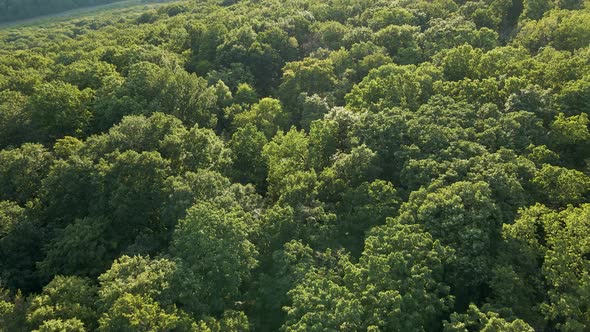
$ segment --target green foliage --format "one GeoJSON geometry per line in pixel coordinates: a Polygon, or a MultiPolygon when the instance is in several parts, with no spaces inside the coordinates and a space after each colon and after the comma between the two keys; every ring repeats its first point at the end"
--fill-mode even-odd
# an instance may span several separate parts
{"type": "Polygon", "coordinates": [[[62,331],[69,332],[83,332],[85,331],[83,323],[77,319],[70,319],[63,321],[58,319],[56,320],[50,320],[44,321],[42,325],[38,329],[33,331],[44,332],[64,332],[62,331]]]}
{"type": "Polygon", "coordinates": [[[560,108],[569,114],[585,113],[586,114],[590,113],[590,111],[587,107],[588,96],[590,96],[590,77],[586,76],[581,79],[569,82],[564,85],[560,93],[557,97],[560,108]]]}
{"type": "Polygon", "coordinates": [[[71,84],[58,81],[41,85],[31,97],[27,106],[34,120],[33,124],[39,128],[47,137],[53,139],[62,137],[66,135],[75,136],[82,136],[86,131],[91,119],[91,113],[88,107],[93,95],[92,90],[88,89],[80,90],[71,84]]]}
{"type": "Polygon", "coordinates": [[[589,207],[586,203],[578,208],[570,207],[560,212],[551,210],[541,205],[537,205],[522,211],[520,216],[513,225],[505,226],[505,235],[520,246],[541,264],[541,270],[547,284],[547,299],[541,306],[541,310],[545,313],[547,318],[558,321],[557,328],[562,331],[584,330],[589,326],[587,301],[588,297],[588,261],[586,257],[588,248],[588,219],[589,207]]]}
{"type": "Polygon", "coordinates": [[[309,96],[306,94],[299,97],[303,98],[300,123],[301,127],[307,130],[310,130],[313,121],[322,119],[324,115],[328,113],[330,109],[329,105],[325,98],[323,98],[316,94],[309,96]]]}
{"type": "Polygon", "coordinates": [[[468,44],[438,53],[434,60],[440,62],[440,65],[443,69],[443,73],[446,79],[450,81],[459,81],[466,78],[470,78],[474,79],[477,78],[477,65],[480,61],[482,54],[481,50],[475,49],[468,44]]]}
{"type": "Polygon", "coordinates": [[[126,234],[136,234],[145,228],[150,228],[154,231],[163,226],[158,224],[159,205],[154,203],[164,201],[165,180],[168,174],[168,161],[164,159],[156,152],[148,152],[138,153],[134,151],[128,151],[120,154],[116,153],[112,164],[105,167],[101,171],[106,180],[104,198],[108,207],[109,214],[114,221],[125,221],[117,224],[117,231],[126,234]]]}
{"type": "Polygon", "coordinates": [[[169,304],[172,299],[170,292],[171,287],[170,282],[176,270],[176,263],[166,259],[151,260],[147,258],[139,256],[131,257],[127,256],[123,256],[114,261],[113,265],[106,272],[99,276],[100,286],[98,293],[100,299],[98,303],[105,311],[113,306],[116,301],[127,294],[131,294],[141,296],[145,296],[169,304]]]}
{"type": "Polygon", "coordinates": [[[518,319],[507,321],[498,314],[492,311],[482,312],[476,305],[470,305],[468,311],[464,314],[459,314],[455,313],[451,314],[450,322],[445,322],[444,332],[484,331],[509,332],[532,332],[535,330],[522,320],[518,319]]]}
{"type": "Polygon", "coordinates": [[[116,246],[108,241],[104,238],[108,225],[108,221],[102,218],[85,218],[77,220],[73,223],[65,227],[46,247],[46,256],[38,265],[39,271],[43,276],[48,277],[61,274],[70,275],[90,276],[95,277],[108,266],[109,262],[113,259],[114,250],[116,246]]]}
{"type": "Polygon", "coordinates": [[[323,330],[388,330],[393,331],[416,330],[431,330],[437,324],[436,317],[449,308],[453,301],[453,297],[448,295],[449,289],[442,281],[443,264],[452,257],[452,251],[436,242],[417,225],[403,225],[391,220],[387,226],[375,228],[367,238],[364,251],[358,263],[353,264],[345,258],[339,262],[335,271],[325,270],[321,267],[307,273],[301,283],[288,293],[294,303],[287,308],[287,320],[283,327],[284,331],[323,330]]]}
{"type": "Polygon", "coordinates": [[[186,218],[180,221],[175,233],[171,248],[172,254],[180,260],[178,268],[179,279],[173,286],[177,289],[179,300],[188,310],[198,314],[219,312],[240,298],[240,287],[251,276],[251,271],[257,264],[257,250],[249,240],[248,236],[254,226],[249,215],[239,211],[228,211],[209,203],[199,203],[188,210],[186,218]]]}
{"type": "Polygon", "coordinates": [[[231,151],[233,163],[233,178],[239,182],[244,183],[251,183],[256,184],[258,188],[262,189],[266,180],[267,168],[266,160],[262,157],[262,151],[264,147],[268,142],[264,133],[258,130],[254,124],[247,124],[240,128],[233,134],[228,146],[231,151]]]}
{"type": "Polygon", "coordinates": [[[25,316],[26,304],[23,295],[19,292],[13,296],[11,295],[9,291],[5,289],[0,289],[0,331],[6,332],[11,331],[26,331],[26,320],[25,316]]]}
{"type": "Polygon", "coordinates": [[[427,231],[436,239],[456,250],[457,258],[449,267],[450,279],[460,300],[469,294],[473,296],[473,291],[486,281],[492,264],[489,253],[496,251],[500,237],[502,221],[502,215],[494,201],[488,184],[484,182],[458,182],[446,187],[438,188],[435,183],[432,188],[414,192],[407,203],[401,208],[399,220],[403,223],[410,224],[422,224],[427,231]]]}
{"type": "Polygon", "coordinates": [[[254,105],[247,111],[239,114],[235,116],[234,125],[237,128],[241,128],[249,124],[255,124],[258,130],[265,134],[266,138],[269,139],[273,137],[279,129],[283,129],[288,126],[288,115],[284,112],[279,100],[268,98],[264,98],[254,105]]]}
{"type": "Polygon", "coordinates": [[[446,19],[440,18],[433,20],[423,34],[423,48],[428,55],[431,56],[442,50],[447,49],[466,44],[485,49],[491,49],[497,46],[498,33],[488,28],[477,29],[474,23],[461,16],[457,16],[446,19]]]}
{"type": "Polygon", "coordinates": [[[330,49],[338,49],[342,46],[342,42],[343,38],[346,33],[348,28],[344,25],[338,22],[334,21],[326,21],[315,25],[312,29],[314,30],[318,37],[319,41],[330,49]]]}
{"type": "Polygon", "coordinates": [[[112,64],[100,61],[100,62],[85,60],[80,60],[72,63],[65,67],[61,75],[64,81],[77,86],[80,89],[84,89],[88,88],[96,90],[109,85],[120,83],[122,79],[115,66],[112,64]]]}
{"type": "Polygon", "coordinates": [[[0,185],[2,188],[1,200],[12,200],[22,204],[35,197],[39,189],[40,183],[47,174],[53,160],[52,156],[42,145],[34,144],[25,144],[18,148],[1,150],[0,153],[0,185]]]}
{"type": "Polygon", "coordinates": [[[283,330],[288,332],[303,331],[354,331],[359,330],[362,326],[362,321],[363,309],[359,300],[355,298],[354,294],[345,287],[339,285],[322,276],[308,276],[309,280],[298,286],[289,293],[292,299],[293,304],[287,311],[288,317],[283,330]]]}
{"type": "Polygon", "coordinates": [[[416,109],[432,95],[432,82],[442,74],[436,69],[426,65],[417,67],[413,66],[400,66],[392,64],[383,66],[370,72],[368,76],[364,78],[362,82],[354,87],[350,94],[346,96],[347,104],[354,109],[358,109],[371,107],[378,109],[382,109],[397,106],[407,107],[411,109],[416,109]]]}
{"type": "Polygon", "coordinates": [[[294,127],[286,133],[280,132],[263,148],[263,156],[267,159],[269,170],[268,174],[269,194],[273,197],[277,198],[281,196],[287,188],[289,181],[293,179],[292,177],[298,174],[303,174],[309,169],[309,141],[307,135],[302,131],[297,131],[294,127]]]}
{"type": "Polygon", "coordinates": [[[202,78],[178,68],[161,67],[156,64],[147,62],[138,62],[129,67],[126,81],[121,85],[115,85],[115,90],[105,95],[98,94],[96,104],[97,111],[96,126],[102,129],[106,129],[114,123],[118,122],[123,115],[143,113],[151,114],[158,111],[173,115],[183,121],[183,123],[190,126],[198,124],[204,127],[214,127],[217,122],[217,96],[215,86],[208,86],[207,81],[202,78]]]}
{"type": "Polygon", "coordinates": [[[117,299],[109,311],[102,316],[99,321],[100,325],[98,331],[168,331],[174,329],[179,323],[180,318],[173,313],[168,313],[159,306],[158,303],[147,297],[139,295],[125,294],[117,299]]]}
{"type": "MultiPolygon", "coordinates": [[[[0,279],[5,286],[11,289],[21,289],[24,291],[30,291],[41,286],[35,272],[35,263],[42,259],[41,242],[45,235],[43,231],[40,232],[40,227],[39,222],[32,218],[29,211],[24,211],[21,213],[15,213],[11,218],[9,232],[0,236],[0,266],[2,267],[0,279]]],[[[11,208],[10,207],[8,213],[10,213],[11,208]]],[[[7,208],[4,204],[3,208],[7,208]]]]}
{"type": "Polygon", "coordinates": [[[590,138],[590,133],[588,130],[588,124],[590,121],[587,114],[585,113],[579,115],[566,118],[563,113],[560,113],[551,125],[552,133],[554,135],[554,139],[557,144],[572,145],[587,142],[590,138]]]}
{"type": "Polygon", "coordinates": [[[0,201],[0,237],[3,237],[11,233],[17,222],[23,217],[24,209],[17,204],[13,202],[9,201],[0,201]]]}
{"type": "Polygon", "coordinates": [[[576,170],[545,164],[538,172],[532,182],[538,187],[541,197],[545,199],[547,203],[558,205],[576,204],[584,200],[585,195],[590,191],[590,178],[583,173],[576,170]]]}
{"type": "Polygon", "coordinates": [[[530,19],[534,20],[538,20],[543,17],[546,12],[553,8],[554,2],[550,0],[528,0],[524,1],[523,0],[524,6],[523,16],[530,19]]]}
{"type": "Polygon", "coordinates": [[[547,46],[551,46],[558,50],[562,50],[573,51],[588,46],[588,37],[590,34],[590,29],[588,23],[590,23],[590,14],[585,11],[578,11],[556,10],[551,12],[538,21],[530,21],[524,24],[517,36],[515,40],[517,43],[526,47],[532,51],[537,51],[542,47],[547,46]]]}
{"type": "Polygon", "coordinates": [[[327,60],[321,60],[307,57],[304,61],[292,62],[286,65],[283,70],[283,75],[282,82],[279,88],[282,102],[287,105],[292,105],[300,93],[304,93],[313,94],[313,93],[324,94],[331,90],[335,83],[334,69],[332,64],[327,60]]]}
{"type": "Polygon", "coordinates": [[[178,158],[182,162],[181,170],[186,171],[193,171],[199,169],[207,169],[219,171],[224,171],[231,165],[230,152],[225,146],[224,142],[210,129],[199,128],[198,126],[194,126],[184,135],[177,137],[170,137],[168,141],[173,141],[180,140],[181,144],[181,152],[178,158]]]}
{"type": "Polygon", "coordinates": [[[397,26],[395,25],[390,25],[374,33],[374,38],[375,44],[386,48],[396,63],[405,64],[418,63],[421,55],[421,50],[418,44],[416,36],[419,32],[419,28],[408,25],[397,26]]]}
{"type": "Polygon", "coordinates": [[[5,90],[0,93],[0,146],[4,148],[11,145],[17,145],[20,143],[25,141],[26,132],[30,127],[30,117],[27,115],[25,107],[27,103],[27,97],[17,91],[5,90]]]}
{"type": "Polygon", "coordinates": [[[452,259],[452,250],[443,246],[417,225],[402,225],[390,219],[387,226],[377,228],[369,234],[365,243],[365,249],[359,261],[359,268],[347,283],[361,286],[361,294],[368,316],[368,327],[375,326],[385,330],[430,330],[438,324],[436,317],[452,305],[453,298],[449,293],[449,287],[443,283],[443,266],[452,259]]]}
{"type": "Polygon", "coordinates": [[[91,284],[90,280],[74,277],[66,277],[58,276],[43,288],[43,292],[39,295],[33,297],[27,311],[27,323],[32,327],[37,328],[41,331],[52,331],[58,328],[56,326],[63,325],[63,329],[77,331],[93,328],[96,324],[96,313],[94,307],[94,302],[96,294],[96,287],[91,284]]]}
{"type": "MultiPolygon", "coordinates": [[[[374,1],[369,0],[131,1],[0,26],[0,331],[437,331],[584,331],[589,329],[588,230],[590,187],[590,27],[588,0],[426,0],[374,1]]],[[[43,2],[0,0],[0,20],[17,19],[110,2],[106,0],[50,0],[43,2]]]]}

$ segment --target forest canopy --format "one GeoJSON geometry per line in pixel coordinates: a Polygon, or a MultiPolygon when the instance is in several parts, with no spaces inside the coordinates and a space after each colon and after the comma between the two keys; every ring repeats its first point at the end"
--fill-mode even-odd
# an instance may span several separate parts
{"type": "MultiPolygon", "coordinates": [[[[586,0],[330,0],[194,0],[132,5],[26,27],[0,28],[0,332],[99,331],[430,331],[453,332],[494,331],[590,331],[590,2],[586,0]]],[[[0,21],[94,4],[99,1],[18,2],[0,1],[0,21]]]]}

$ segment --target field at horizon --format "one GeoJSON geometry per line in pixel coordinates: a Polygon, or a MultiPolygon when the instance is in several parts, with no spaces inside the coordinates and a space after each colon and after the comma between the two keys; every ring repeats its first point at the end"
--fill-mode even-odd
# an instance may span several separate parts
{"type": "Polygon", "coordinates": [[[177,0],[154,1],[146,2],[143,0],[126,0],[114,3],[74,9],[68,10],[61,12],[6,22],[0,22],[0,30],[5,29],[16,29],[26,27],[32,27],[53,24],[68,21],[96,16],[111,12],[115,13],[120,12],[147,7],[147,8],[160,6],[177,0]]]}

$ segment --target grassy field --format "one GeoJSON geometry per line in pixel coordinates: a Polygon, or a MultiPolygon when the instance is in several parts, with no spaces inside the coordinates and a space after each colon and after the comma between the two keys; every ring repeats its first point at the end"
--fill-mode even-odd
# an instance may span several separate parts
{"type": "Polygon", "coordinates": [[[93,15],[106,11],[115,10],[123,10],[141,6],[148,6],[152,7],[175,1],[173,0],[155,3],[146,3],[141,0],[127,0],[124,1],[98,6],[80,8],[58,13],[31,18],[10,22],[0,23],[0,29],[8,29],[33,26],[42,25],[61,22],[93,15]]]}

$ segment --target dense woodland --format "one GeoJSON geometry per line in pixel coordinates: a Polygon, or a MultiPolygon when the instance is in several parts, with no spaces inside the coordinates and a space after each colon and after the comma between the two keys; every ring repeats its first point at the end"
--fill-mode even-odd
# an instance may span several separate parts
{"type": "Polygon", "coordinates": [[[590,2],[579,0],[222,0],[201,0],[119,10],[41,26],[0,30],[0,331],[425,331],[470,332],[590,331],[590,2]]]}

